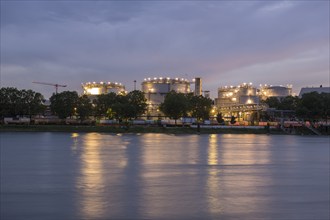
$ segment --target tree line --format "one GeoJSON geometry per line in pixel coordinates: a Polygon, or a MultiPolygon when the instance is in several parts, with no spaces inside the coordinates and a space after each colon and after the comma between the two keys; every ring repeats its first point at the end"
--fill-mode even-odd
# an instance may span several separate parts
{"type": "Polygon", "coordinates": [[[31,90],[19,90],[16,88],[8,87],[4,87],[0,89],[0,114],[1,118],[6,117],[21,116],[23,115],[31,117],[34,115],[42,114],[47,107],[43,104],[45,100],[42,94],[35,92],[31,90]]]}
{"type": "Polygon", "coordinates": [[[269,106],[269,108],[273,108],[277,110],[292,110],[296,117],[303,119],[318,120],[322,119],[326,119],[330,117],[330,93],[322,93],[320,94],[316,92],[307,93],[303,94],[301,98],[294,96],[289,96],[279,99],[275,97],[269,97],[263,102],[269,106]]]}
{"type": "MultiPolygon", "coordinates": [[[[50,98],[50,109],[52,113],[63,119],[69,117],[76,116],[83,120],[89,117],[125,120],[138,118],[146,113],[147,109],[147,101],[142,91],[135,90],[125,95],[112,93],[99,95],[94,98],[96,99],[91,99],[85,95],[79,96],[77,92],[73,91],[65,91],[57,94],[53,94],[50,98]]],[[[301,98],[297,97],[289,96],[279,99],[275,97],[269,97],[263,102],[271,108],[279,110],[292,110],[297,117],[305,119],[325,119],[329,117],[330,113],[330,93],[321,93],[314,92],[304,94],[301,98]]],[[[10,87],[4,87],[0,89],[0,118],[6,117],[43,115],[46,109],[45,100],[42,94],[29,90],[20,90],[10,87]]],[[[201,96],[195,96],[191,93],[185,94],[172,91],[165,96],[164,102],[160,106],[159,110],[166,116],[176,120],[182,117],[193,117],[199,120],[204,120],[209,119],[212,108],[212,99],[201,96]]],[[[218,111],[218,118],[221,118],[221,113],[218,111]]]]}
{"type": "MultiPolygon", "coordinates": [[[[147,112],[147,101],[142,91],[135,90],[125,95],[112,93],[104,94],[99,95],[92,99],[85,95],[79,96],[77,92],[73,91],[64,91],[60,93],[54,94],[50,97],[50,109],[52,113],[62,119],[70,117],[76,116],[83,120],[91,116],[98,118],[116,119],[121,120],[135,119],[147,112]]],[[[46,109],[44,97],[39,93],[29,90],[20,90],[10,87],[0,89],[0,105],[1,109],[0,114],[1,118],[7,117],[26,116],[43,115],[46,109]]],[[[161,104],[160,109],[166,116],[174,119],[178,119],[185,116],[189,116],[201,119],[208,119],[212,106],[212,100],[201,96],[194,96],[192,93],[188,94],[177,93],[173,91],[165,96],[165,101],[161,104]]]]}
{"type": "Polygon", "coordinates": [[[191,93],[186,94],[180,93],[174,92],[176,91],[172,91],[166,95],[164,101],[160,106],[160,110],[167,116],[171,118],[176,120],[182,117],[191,117],[195,118],[199,121],[200,120],[204,120],[209,119],[212,106],[212,99],[201,96],[196,96],[191,93]]]}
{"type": "Polygon", "coordinates": [[[50,107],[53,113],[54,114],[63,119],[68,117],[77,116],[82,120],[92,116],[100,118],[104,117],[109,119],[113,119],[126,120],[136,118],[144,113],[147,107],[146,100],[143,93],[140,91],[135,90],[125,95],[118,94],[112,93],[106,94],[102,94],[98,96],[92,100],[86,95],[78,96],[77,92],[73,91],[67,91],[52,95],[50,99],[51,104],[50,107]]]}

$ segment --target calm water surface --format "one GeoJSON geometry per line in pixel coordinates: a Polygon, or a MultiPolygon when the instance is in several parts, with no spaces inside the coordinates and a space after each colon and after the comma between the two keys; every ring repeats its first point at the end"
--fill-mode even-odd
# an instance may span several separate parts
{"type": "Polygon", "coordinates": [[[256,135],[196,135],[134,134],[121,135],[92,133],[43,133],[0,133],[1,149],[1,220],[30,219],[55,220],[68,219],[294,219],[298,220],[309,219],[329,219],[329,137],[278,136],[256,135]]]}

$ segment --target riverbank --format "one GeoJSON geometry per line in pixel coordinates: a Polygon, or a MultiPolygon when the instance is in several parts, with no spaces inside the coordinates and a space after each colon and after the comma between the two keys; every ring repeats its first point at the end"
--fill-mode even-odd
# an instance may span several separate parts
{"type": "MultiPolygon", "coordinates": [[[[114,133],[157,133],[180,134],[287,134],[281,130],[277,129],[269,129],[263,128],[257,129],[245,127],[241,128],[236,127],[234,128],[229,127],[227,128],[224,127],[220,128],[205,128],[201,127],[200,129],[188,127],[169,127],[147,126],[132,126],[128,127],[124,126],[88,126],[62,125],[0,125],[0,132],[91,132],[114,133]]],[[[307,134],[301,133],[307,135],[307,134]]]]}

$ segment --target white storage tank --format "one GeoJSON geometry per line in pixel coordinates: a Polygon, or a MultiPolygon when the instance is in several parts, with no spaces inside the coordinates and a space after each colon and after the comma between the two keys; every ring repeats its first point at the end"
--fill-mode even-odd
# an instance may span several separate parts
{"type": "Polygon", "coordinates": [[[279,97],[284,97],[292,95],[292,85],[282,86],[275,86],[269,85],[265,84],[267,85],[260,85],[260,94],[262,98],[262,99],[266,99],[269,97],[276,97],[281,98],[279,97]]]}
{"type": "Polygon", "coordinates": [[[159,105],[163,102],[166,95],[168,92],[173,91],[180,93],[189,93],[190,91],[190,83],[187,79],[181,78],[180,78],[158,77],[160,78],[146,78],[142,83],[142,92],[144,92],[146,98],[149,103],[155,105],[155,104],[159,105]]]}
{"type": "Polygon", "coordinates": [[[124,93],[125,93],[125,86],[120,83],[116,82],[88,82],[86,83],[82,83],[83,93],[84,94],[89,96],[93,96],[98,95],[111,93],[112,92],[117,94],[124,93]]]}

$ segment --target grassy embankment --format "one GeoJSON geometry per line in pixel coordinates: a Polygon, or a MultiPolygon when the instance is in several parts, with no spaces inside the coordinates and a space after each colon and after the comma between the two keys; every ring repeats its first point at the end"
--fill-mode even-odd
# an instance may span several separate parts
{"type": "Polygon", "coordinates": [[[89,126],[61,125],[0,125],[0,131],[2,132],[6,131],[7,132],[93,132],[116,133],[157,133],[180,134],[243,134],[285,134],[280,130],[275,130],[271,129],[269,133],[266,129],[260,129],[238,128],[219,128],[215,129],[205,128],[200,128],[199,133],[196,128],[184,127],[169,127],[147,126],[132,126],[128,127],[122,126],[89,126]]]}

